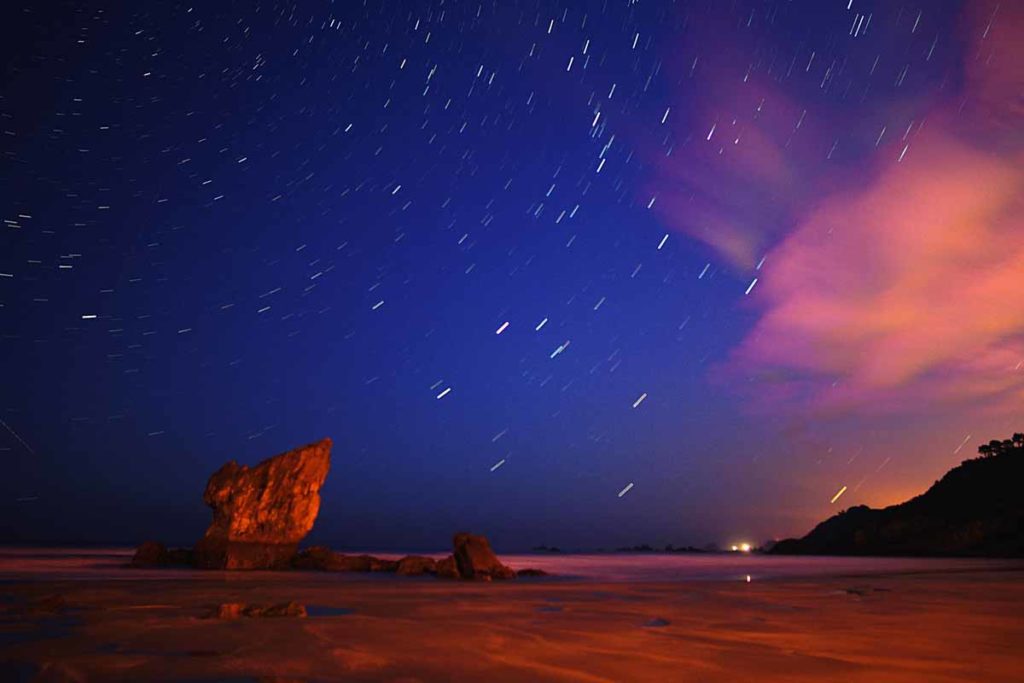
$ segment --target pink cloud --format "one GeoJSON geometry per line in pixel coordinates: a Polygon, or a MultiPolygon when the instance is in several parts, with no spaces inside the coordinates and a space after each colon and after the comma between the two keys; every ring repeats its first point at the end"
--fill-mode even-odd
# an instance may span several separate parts
{"type": "Polygon", "coordinates": [[[868,188],[827,198],[816,206],[768,256],[755,303],[764,308],[760,320],[732,356],[731,373],[779,380],[789,398],[823,407],[873,406],[887,410],[927,401],[1003,401],[1024,398],[1024,307],[1018,303],[1024,291],[1024,173],[1019,159],[1003,159],[937,133],[921,133],[902,162],[893,161],[868,188]]]}
{"type": "Polygon", "coordinates": [[[761,311],[757,323],[715,375],[775,410],[783,407],[838,412],[932,411],[940,405],[994,412],[1019,409],[1024,396],[1024,89],[1019,47],[1024,41],[1024,8],[979,1],[969,6],[962,23],[965,36],[963,87],[946,100],[928,105],[928,115],[903,139],[894,136],[859,166],[855,178],[825,178],[817,146],[830,137],[817,130],[797,149],[791,133],[798,109],[769,88],[734,87],[716,96],[730,110],[749,112],[752,100],[764,101],[768,106],[745,120],[724,117],[726,138],[716,146],[705,141],[688,147],[683,162],[662,163],[657,187],[688,187],[662,202],[663,220],[711,246],[734,267],[749,268],[756,255],[768,252],[750,303],[761,311]],[[765,228],[772,220],[753,211],[767,198],[792,222],[783,235],[765,228]],[[726,144],[742,132],[744,144],[726,144]]]}

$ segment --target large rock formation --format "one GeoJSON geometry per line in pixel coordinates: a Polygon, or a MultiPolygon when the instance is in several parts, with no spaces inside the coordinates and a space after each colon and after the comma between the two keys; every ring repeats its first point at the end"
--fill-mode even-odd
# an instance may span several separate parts
{"type": "Polygon", "coordinates": [[[459,577],[465,579],[480,579],[485,580],[515,578],[515,571],[501,563],[491,548],[487,539],[483,536],[461,532],[456,534],[453,539],[454,552],[453,554],[459,577]]]}
{"type": "Polygon", "coordinates": [[[980,448],[983,457],[966,461],[948,472],[925,493],[903,503],[882,509],[873,509],[866,506],[853,507],[823,522],[802,539],[787,539],[775,545],[771,552],[781,554],[946,556],[1024,557],[1024,497],[1020,491],[1020,482],[1024,480],[1024,434],[1012,440],[993,442],[980,448]]]}
{"type": "Polygon", "coordinates": [[[231,460],[210,477],[204,495],[204,501],[214,510],[212,523],[193,551],[196,567],[220,569],[277,569],[289,567],[301,541],[311,529],[318,513],[320,502],[319,491],[329,471],[331,443],[330,438],[272,457],[251,468],[231,460]]]}

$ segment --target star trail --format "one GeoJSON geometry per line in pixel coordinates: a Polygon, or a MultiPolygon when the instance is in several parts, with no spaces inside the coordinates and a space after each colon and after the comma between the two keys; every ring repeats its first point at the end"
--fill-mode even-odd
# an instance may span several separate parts
{"type": "Polygon", "coordinates": [[[334,462],[315,535],[340,547],[426,547],[460,527],[480,529],[506,547],[726,542],[731,538],[766,539],[799,532],[841,504],[887,504],[925,486],[973,447],[963,435],[1011,432],[1024,394],[1024,309],[1013,305],[1024,283],[1021,10],[1007,2],[755,1],[441,2],[25,3],[5,8],[0,124],[0,393],[3,538],[133,540],[144,531],[200,529],[207,515],[199,495],[208,472],[229,457],[247,463],[327,435],[335,439],[334,462]]]}

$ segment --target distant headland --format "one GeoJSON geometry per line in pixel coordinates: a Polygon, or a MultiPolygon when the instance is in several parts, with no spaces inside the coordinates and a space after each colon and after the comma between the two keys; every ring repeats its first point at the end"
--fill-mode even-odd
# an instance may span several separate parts
{"type": "Polygon", "coordinates": [[[967,460],[948,472],[923,494],[903,503],[880,509],[858,506],[846,510],[821,523],[803,538],[780,541],[772,548],[772,553],[807,555],[956,556],[991,557],[1024,557],[1024,495],[1020,490],[1024,475],[1024,434],[1016,433],[1009,439],[992,441],[978,447],[979,457],[967,460]]]}

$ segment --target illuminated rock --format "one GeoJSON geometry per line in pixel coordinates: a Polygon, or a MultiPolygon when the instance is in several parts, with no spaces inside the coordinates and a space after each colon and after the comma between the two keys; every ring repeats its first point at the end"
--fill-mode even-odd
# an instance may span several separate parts
{"type": "Polygon", "coordinates": [[[330,465],[331,439],[324,440],[272,457],[251,468],[231,460],[210,477],[204,495],[204,501],[213,509],[213,520],[202,539],[197,543],[194,552],[194,562],[197,567],[216,569],[279,569],[291,566],[298,544],[313,527],[320,505],[319,491],[327,475],[330,465]]]}

